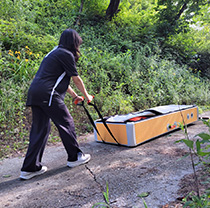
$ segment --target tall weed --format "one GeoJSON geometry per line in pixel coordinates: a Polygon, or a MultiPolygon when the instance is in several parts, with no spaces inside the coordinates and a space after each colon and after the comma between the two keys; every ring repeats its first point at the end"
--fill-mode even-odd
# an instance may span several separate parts
{"type": "Polygon", "coordinates": [[[35,74],[38,68],[40,61],[40,55],[32,52],[27,45],[23,48],[19,51],[13,51],[11,50],[2,52],[0,58],[0,76],[1,80],[0,85],[0,93],[1,97],[0,102],[0,126],[1,134],[0,136],[1,140],[0,157],[4,156],[4,154],[9,154],[10,152],[19,151],[27,145],[28,141],[28,137],[30,125],[30,119],[31,117],[30,112],[25,105],[27,92],[31,81],[35,74]]]}
{"type": "Polygon", "coordinates": [[[29,125],[28,127],[29,120],[28,113],[29,113],[26,109],[25,105],[26,95],[29,83],[23,81],[21,85],[17,85],[12,79],[8,80],[2,79],[0,85],[0,92],[1,96],[0,105],[0,130],[1,134],[0,136],[1,140],[0,157],[7,155],[16,151],[18,152],[26,146],[28,142],[27,135],[28,135],[28,131],[29,125]]]}
{"type": "MultiPolygon", "coordinates": [[[[210,146],[210,134],[206,133],[200,133],[194,137],[200,137],[195,140],[191,140],[189,137],[187,130],[187,126],[184,124],[180,124],[180,126],[185,133],[185,139],[178,140],[176,143],[181,142],[185,144],[189,149],[189,153],[191,160],[193,170],[193,174],[194,182],[196,190],[194,193],[194,191],[190,193],[183,199],[184,205],[183,207],[200,207],[205,208],[209,207],[210,203],[209,198],[210,198],[210,194],[209,189],[204,190],[203,189],[201,194],[201,190],[199,187],[199,180],[201,180],[201,178],[199,178],[195,169],[196,164],[197,165],[202,165],[204,169],[208,174],[209,170],[210,146]],[[195,155],[198,159],[198,163],[195,163],[195,158],[192,156],[195,155]]],[[[210,120],[205,121],[204,119],[203,122],[209,129],[210,131],[210,120]]],[[[209,185],[209,181],[208,180],[203,183],[208,183],[209,185]]]]}
{"type": "Polygon", "coordinates": [[[15,82],[20,84],[24,81],[26,81],[31,80],[34,76],[37,70],[40,63],[40,54],[38,53],[34,53],[30,50],[28,46],[24,46],[26,47],[18,51],[8,50],[6,54],[5,51],[2,55],[0,63],[0,69],[1,69],[0,73],[0,77],[1,77],[6,80],[11,79],[15,82]]]}

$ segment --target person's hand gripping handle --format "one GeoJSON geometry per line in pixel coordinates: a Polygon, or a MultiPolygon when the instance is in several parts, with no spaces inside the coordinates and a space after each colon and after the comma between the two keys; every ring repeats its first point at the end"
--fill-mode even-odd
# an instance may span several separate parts
{"type": "Polygon", "coordinates": [[[94,96],[90,95],[89,96],[87,100],[87,104],[88,104],[93,100],[94,96]]]}
{"type": "MultiPolygon", "coordinates": [[[[80,105],[81,102],[84,102],[84,97],[83,96],[79,96],[74,100],[74,104],[76,105],[80,105]]],[[[88,104],[93,100],[94,96],[90,95],[89,95],[85,98],[87,98],[87,104],[88,104]]]]}
{"type": "Polygon", "coordinates": [[[77,105],[78,105],[82,102],[84,101],[84,97],[82,96],[77,96],[75,100],[74,99],[74,104],[77,105]]]}

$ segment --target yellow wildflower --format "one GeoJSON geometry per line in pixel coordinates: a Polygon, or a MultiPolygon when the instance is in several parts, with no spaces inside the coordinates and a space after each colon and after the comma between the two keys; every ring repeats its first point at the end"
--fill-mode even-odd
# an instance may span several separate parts
{"type": "Polygon", "coordinates": [[[34,53],[30,52],[29,55],[32,55],[34,53]]]}
{"type": "Polygon", "coordinates": [[[26,62],[28,62],[28,59],[25,59],[26,62]]]}
{"type": "Polygon", "coordinates": [[[17,59],[20,59],[20,56],[18,54],[17,59]]]}
{"type": "Polygon", "coordinates": [[[29,47],[27,46],[24,47],[27,49],[29,49],[29,47]]]}
{"type": "Polygon", "coordinates": [[[9,50],[8,54],[12,56],[14,56],[13,51],[11,50],[9,50]]]}

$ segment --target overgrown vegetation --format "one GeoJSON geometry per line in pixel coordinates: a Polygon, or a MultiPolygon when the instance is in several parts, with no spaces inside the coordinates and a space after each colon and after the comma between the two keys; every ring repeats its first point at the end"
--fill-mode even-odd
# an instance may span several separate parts
{"type": "MultiPolygon", "coordinates": [[[[189,149],[189,153],[188,156],[190,156],[192,165],[194,178],[194,182],[196,190],[189,193],[183,200],[184,205],[183,208],[188,207],[196,208],[198,207],[202,208],[206,208],[210,206],[210,200],[209,202],[210,194],[210,190],[209,188],[201,191],[199,187],[199,183],[202,179],[203,178],[199,178],[195,168],[199,164],[203,170],[203,174],[208,174],[210,170],[210,161],[209,163],[210,155],[210,134],[203,132],[196,135],[194,136],[198,138],[196,140],[190,139],[188,134],[187,127],[185,124],[180,124],[180,126],[185,133],[185,139],[183,139],[176,142],[182,142],[186,144],[189,149]],[[195,162],[195,158],[192,156],[196,156],[199,162],[195,162]]],[[[209,129],[209,133],[210,133],[210,120],[207,121],[203,120],[203,122],[209,129]]],[[[205,181],[201,182],[204,183],[210,184],[209,180],[205,181]]]]}
{"type": "MultiPolygon", "coordinates": [[[[109,0],[98,1],[94,0],[84,1],[83,10],[79,13],[80,1],[70,0],[25,0],[21,1],[15,0],[2,0],[0,11],[0,91],[1,98],[0,103],[0,157],[24,150],[28,142],[28,138],[31,121],[30,109],[26,109],[25,104],[28,87],[34,76],[44,55],[50,51],[58,43],[58,39],[62,31],[69,27],[76,29],[84,40],[81,49],[82,55],[78,64],[78,70],[87,88],[95,97],[95,101],[104,116],[135,111],[159,105],[170,104],[195,104],[208,110],[210,103],[210,86],[209,82],[210,72],[209,48],[210,44],[209,27],[209,4],[205,1],[193,8],[190,18],[187,12],[180,17],[179,24],[173,24],[173,30],[167,33],[166,23],[170,26],[170,22],[160,14],[166,15],[169,11],[164,2],[158,1],[126,0],[120,2],[118,12],[111,20],[106,18],[106,10],[109,4],[109,0]]],[[[84,112],[79,108],[71,104],[71,98],[67,95],[66,102],[75,121],[78,134],[93,131],[84,112]]],[[[51,132],[50,141],[57,141],[56,131],[51,132]]],[[[94,118],[98,118],[96,114],[92,112],[94,118]]]]}

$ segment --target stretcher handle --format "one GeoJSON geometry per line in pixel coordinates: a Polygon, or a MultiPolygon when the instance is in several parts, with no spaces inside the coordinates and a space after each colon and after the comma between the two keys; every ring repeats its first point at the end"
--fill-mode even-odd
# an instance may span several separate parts
{"type": "MultiPolygon", "coordinates": [[[[100,137],[103,142],[105,143],[105,142],[101,136],[94,122],[94,121],[91,116],[89,112],[85,106],[84,103],[84,96],[83,98],[82,96],[83,100],[79,102],[76,100],[74,102],[75,104],[83,107],[92,125],[100,137]]],[[[90,105],[92,104],[91,101],[87,101],[87,104],[90,105]]],[[[93,96],[92,96],[93,98],[95,97],[93,96]]]]}
{"type": "Polygon", "coordinates": [[[75,105],[83,105],[84,103],[84,97],[82,96],[83,101],[82,99],[82,101],[78,101],[77,97],[74,102],[75,105]]]}
{"type": "MultiPolygon", "coordinates": [[[[98,134],[103,142],[106,143],[102,138],[97,128],[96,127],[96,126],[89,112],[85,106],[84,103],[84,96],[83,98],[82,96],[83,100],[79,102],[78,103],[77,98],[74,102],[76,105],[83,106],[84,109],[91,123],[98,134]]],[[[120,144],[116,139],[114,136],[106,123],[105,119],[103,117],[95,104],[90,101],[87,101],[87,104],[93,106],[96,111],[97,112],[105,127],[108,131],[109,133],[118,145],[120,145],[120,144]]],[[[93,96],[92,96],[93,98],[95,97],[93,96]]]]}
{"type": "MultiPolygon", "coordinates": [[[[87,101],[88,106],[92,101],[88,100],[90,101],[87,101]]],[[[94,98],[93,94],[92,97],[94,98]]]]}
{"type": "MultiPolygon", "coordinates": [[[[84,97],[82,95],[83,100],[82,101],[78,101],[77,97],[74,102],[75,105],[83,105],[84,103],[84,97]]],[[[88,106],[89,105],[91,101],[87,101],[88,106]]],[[[93,98],[95,97],[93,96],[92,96],[93,98]]]]}

